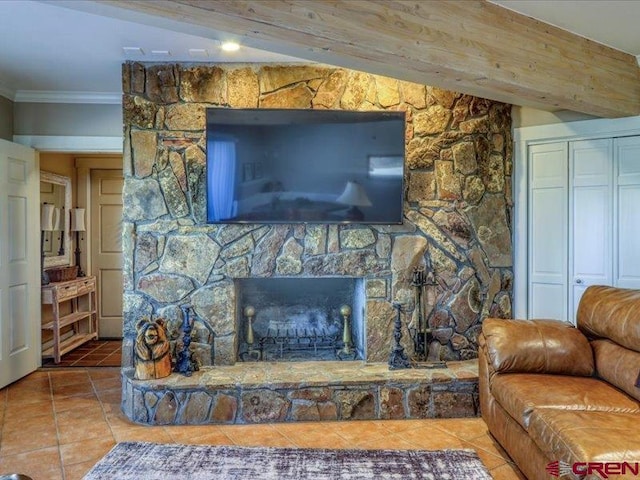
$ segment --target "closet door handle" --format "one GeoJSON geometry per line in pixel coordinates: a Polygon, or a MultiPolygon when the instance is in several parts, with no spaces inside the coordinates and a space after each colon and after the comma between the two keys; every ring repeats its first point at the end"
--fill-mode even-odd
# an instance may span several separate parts
{"type": "Polygon", "coordinates": [[[576,279],[575,282],[577,284],[582,284],[583,282],[583,280],[581,279],[576,279]]]}

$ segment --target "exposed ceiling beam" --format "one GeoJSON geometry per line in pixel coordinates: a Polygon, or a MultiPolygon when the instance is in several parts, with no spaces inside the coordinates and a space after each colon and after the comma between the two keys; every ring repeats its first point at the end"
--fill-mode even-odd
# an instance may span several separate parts
{"type": "Polygon", "coordinates": [[[235,34],[246,45],[302,58],[425,84],[514,104],[549,110],[566,109],[604,117],[640,115],[640,70],[635,57],[482,0],[154,0],[109,0],[101,3],[172,21],[183,26],[194,25],[200,34],[207,29],[235,34]]]}

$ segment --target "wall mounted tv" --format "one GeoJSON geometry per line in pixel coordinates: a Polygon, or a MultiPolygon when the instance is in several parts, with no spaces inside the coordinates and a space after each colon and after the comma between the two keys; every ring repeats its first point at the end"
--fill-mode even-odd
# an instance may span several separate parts
{"type": "Polygon", "coordinates": [[[209,223],[337,223],[398,224],[403,220],[403,190],[405,121],[404,112],[369,111],[363,112],[333,110],[245,109],[208,108],[207,113],[207,216],[209,223]]]}

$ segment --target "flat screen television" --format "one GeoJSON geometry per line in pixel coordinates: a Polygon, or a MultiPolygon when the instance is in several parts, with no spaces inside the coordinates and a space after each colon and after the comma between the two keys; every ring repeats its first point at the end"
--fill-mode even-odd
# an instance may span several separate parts
{"type": "Polygon", "coordinates": [[[339,223],[400,224],[403,219],[403,187],[405,144],[405,112],[370,111],[362,112],[337,110],[247,109],[208,108],[207,113],[207,156],[207,219],[209,223],[339,223]]]}

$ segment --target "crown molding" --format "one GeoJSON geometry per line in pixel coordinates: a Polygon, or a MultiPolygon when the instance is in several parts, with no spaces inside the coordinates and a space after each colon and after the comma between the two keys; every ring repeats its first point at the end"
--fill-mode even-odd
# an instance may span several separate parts
{"type": "Polygon", "coordinates": [[[83,92],[61,91],[45,91],[19,90],[15,92],[14,101],[21,103],[50,103],[73,104],[122,104],[122,94],[118,92],[83,92]]]}
{"type": "Polygon", "coordinates": [[[2,96],[14,102],[16,91],[8,87],[1,82],[0,83],[0,96],[2,96]]]}

